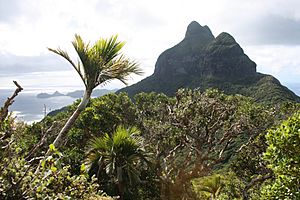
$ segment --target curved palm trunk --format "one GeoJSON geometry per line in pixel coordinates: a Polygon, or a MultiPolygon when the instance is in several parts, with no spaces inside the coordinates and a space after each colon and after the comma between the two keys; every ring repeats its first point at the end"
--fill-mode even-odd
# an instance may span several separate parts
{"type": "MultiPolygon", "coordinates": [[[[64,137],[71,128],[75,121],[78,117],[81,112],[85,109],[88,103],[91,96],[92,91],[86,90],[83,97],[82,101],[80,103],[77,108],[72,115],[68,120],[56,138],[53,143],[53,145],[57,148],[59,148],[62,142],[64,137]]],[[[42,160],[40,160],[39,164],[36,169],[35,174],[39,173],[42,160]]],[[[47,152],[46,152],[45,156],[49,156],[51,152],[49,148],[47,152]]],[[[43,161],[45,159],[44,157],[43,161]]],[[[36,178],[32,179],[35,180],[35,179],[36,178]]]]}
{"type": "Polygon", "coordinates": [[[86,107],[90,99],[92,91],[90,91],[86,90],[83,97],[82,101],[80,103],[77,108],[72,115],[68,120],[56,138],[53,143],[53,145],[57,148],[59,148],[60,147],[64,137],[71,128],[76,120],[80,114],[86,107]]]}

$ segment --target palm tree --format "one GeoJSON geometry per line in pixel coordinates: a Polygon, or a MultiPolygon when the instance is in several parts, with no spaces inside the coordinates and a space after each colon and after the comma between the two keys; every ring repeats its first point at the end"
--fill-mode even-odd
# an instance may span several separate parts
{"type": "Polygon", "coordinates": [[[217,198],[224,186],[224,184],[221,176],[217,174],[214,174],[214,175],[207,177],[203,178],[203,180],[201,180],[198,186],[197,190],[201,192],[205,192],[209,194],[210,194],[210,199],[213,200],[217,199],[217,198]]]}
{"type": "Polygon", "coordinates": [[[141,164],[145,162],[149,164],[147,158],[148,157],[142,147],[142,143],[141,139],[137,135],[139,134],[139,130],[134,127],[127,129],[119,125],[116,130],[112,136],[107,134],[102,137],[94,138],[89,141],[86,162],[89,170],[92,170],[93,167],[96,168],[97,177],[100,178],[99,175],[102,171],[106,174],[117,187],[118,192],[121,200],[123,197],[128,185],[132,185],[141,182],[140,177],[141,164]]]}
{"type": "Polygon", "coordinates": [[[55,49],[47,48],[51,51],[61,56],[67,60],[78,73],[83,82],[85,86],[85,92],[81,102],[80,103],[77,108],[68,120],[56,138],[53,142],[54,146],[58,148],[61,144],[63,138],[72,126],[79,115],[86,107],[88,103],[92,93],[93,89],[100,85],[103,85],[114,79],[121,80],[125,85],[127,79],[130,74],[136,74],[141,75],[142,73],[141,69],[138,67],[137,63],[127,58],[122,54],[120,52],[125,43],[117,40],[117,35],[113,36],[108,39],[100,38],[94,45],[90,46],[89,43],[85,43],[80,36],[76,34],[73,42],[72,43],[75,50],[78,55],[79,59],[75,62],[71,59],[67,52],[59,48],[55,49]]]}

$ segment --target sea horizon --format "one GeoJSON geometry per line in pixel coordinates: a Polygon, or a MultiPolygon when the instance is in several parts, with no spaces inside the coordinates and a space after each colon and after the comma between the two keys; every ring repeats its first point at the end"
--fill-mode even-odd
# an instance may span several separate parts
{"type": "MultiPolygon", "coordinates": [[[[37,98],[37,94],[39,94],[40,90],[35,91],[25,91],[20,92],[18,96],[15,99],[14,103],[9,107],[9,112],[13,112],[13,116],[16,116],[16,120],[23,121],[30,124],[34,122],[37,122],[44,118],[49,112],[56,110],[68,105],[72,104],[76,99],[68,96],[63,96],[47,98],[37,98]]],[[[14,90],[8,89],[4,90],[0,88],[0,102],[2,107],[7,98],[13,94],[14,90]]],[[[51,90],[46,92],[52,92],[51,90]]]]}

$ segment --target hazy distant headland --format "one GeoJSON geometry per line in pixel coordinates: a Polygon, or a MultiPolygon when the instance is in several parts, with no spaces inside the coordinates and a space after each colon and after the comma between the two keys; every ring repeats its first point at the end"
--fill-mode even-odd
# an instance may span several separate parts
{"type": "MultiPolygon", "coordinates": [[[[81,98],[83,96],[84,90],[76,90],[76,91],[65,93],[67,94],[64,94],[58,91],[55,91],[55,92],[51,94],[47,93],[40,93],[35,96],[38,98],[50,98],[62,96],[66,96],[74,98],[81,98]]],[[[97,89],[93,91],[92,95],[93,97],[97,97],[110,93],[117,91],[117,89],[107,90],[109,89],[97,89]]]]}

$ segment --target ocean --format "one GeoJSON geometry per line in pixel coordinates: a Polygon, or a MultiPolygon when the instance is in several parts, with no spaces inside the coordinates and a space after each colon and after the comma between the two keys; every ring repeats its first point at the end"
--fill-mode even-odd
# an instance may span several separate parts
{"type": "Polygon", "coordinates": [[[294,92],[296,95],[300,96],[300,83],[283,83],[283,85],[284,85],[294,92]]]}
{"type": "MultiPolygon", "coordinates": [[[[12,111],[14,116],[16,116],[18,120],[21,120],[26,122],[29,123],[40,121],[45,115],[46,114],[52,111],[60,108],[70,104],[76,100],[76,99],[71,97],[65,96],[54,97],[48,98],[38,98],[35,96],[39,93],[34,91],[28,92],[23,92],[23,91],[19,93],[19,94],[15,99],[15,101],[11,107],[9,107],[9,111],[12,111]]],[[[12,90],[0,89],[0,106],[2,107],[7,98],[13,94],[14,90],[12,90]]]]}

